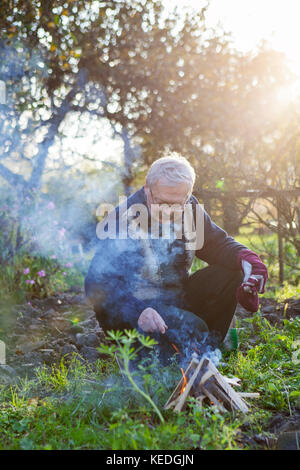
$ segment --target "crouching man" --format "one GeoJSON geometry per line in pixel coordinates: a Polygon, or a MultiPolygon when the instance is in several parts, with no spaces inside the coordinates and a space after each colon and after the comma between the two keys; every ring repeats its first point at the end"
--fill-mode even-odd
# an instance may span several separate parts
{"type": "Polygon", "coordinates": [[[258,293],[263,293],[268,276],[267,268],[256,254],[227,234],[223,229],[216,225],[192,193],[196,174],[186,159],[177,155],[160,158],[153,163],[147,175],[145,185],[109,213],[97,226],[98,245],[85,280],[85,292],[93,306],[100,325],[105,332],[110,329],[121,330],[134,328],[155,338],[166,355],[173,353],[175,348],[182,352],[188,345],[197,348],[209,332],[219,343],[223,341],[231,322],[238,302],[249,311],[256,312],[259,306],[258,293]],[[204,260],[208,266],[191,274],[190,270],[194,257],[204,260]]]}

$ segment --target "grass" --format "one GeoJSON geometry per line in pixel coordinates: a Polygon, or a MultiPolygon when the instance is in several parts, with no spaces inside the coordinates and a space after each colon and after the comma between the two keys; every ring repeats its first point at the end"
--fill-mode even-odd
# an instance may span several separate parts
{"type": "MultiPolygon", "coordinates": [[[[259,235],[252,232],[250,228],[244,227],[239,235],[234,237],[238,242],[257,253],[268,268],[269,274],[268,287],[272,287],[273,293],[278,285],[279,281],[278,241],[276,233],[270,234],[259,235]]],[[[283,245],[284,267],[284,278],[288,283],[289,285],[300,286],[300,278],[299,259],[295,247],[289,242],[284,241],[283,245]]]]}
{"type": "Polygon", "coordinates": [[[145,393],[149,394],[163,415],[164,423],[160,420],[150,403],[134,390],[129,381],[122,378],[115,362],[110,359],[100,359],[93,367],[83,364],[75,355],[69,364],[63,360],[55,366],[39,368],[33,381],[24,380],[12,387],[1,386],[0,425],[1,432],[0,449],[110,449],[114,450],[145,449],[249,449],[249,438],[259,434],[268,434],[268,422],[273,415],[279,412],[288,415],[293,414],[299,395],[299,368],[293,347],[299,336],[300,319],[284,320],[283,329],[274,328],[258,313],[240,324],[243,328],[240,340],[241,347],[237,352],[223,353],[223,363],[219,367],[221,372],[242,378],[243,391],[261,393],[261,400],[251,400],[251,412],[246,415],[228,413],[220,414],[216,408],[206,405],[200,410],[191,399],[188,410],[179,414],[163,410],[163,406],[181,374],[176,364],[161,369],[153,360],[150,368],[143,367],[137,379],[145,393]]]}

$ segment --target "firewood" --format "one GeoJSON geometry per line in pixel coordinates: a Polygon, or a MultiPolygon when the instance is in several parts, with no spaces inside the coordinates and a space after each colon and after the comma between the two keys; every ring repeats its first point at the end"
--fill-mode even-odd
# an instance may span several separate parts
{"type": "Polygon", "coordinates": [[[179,400],[176,405],[174,409],[176,411],[181,411],[184,406],[185,406],[186,402],[186,400],[189,394],[195,380],[201,368],[203,363],[203,359],[202,359],[196,368],[191,378],[189,379],[187,384],[182,394],[181,395],[179,400]]]}
{"type": "MultiPolygon", "coordinates": [[[[178,384],[171,395],[164,407],[165,409],[169,408],[171,403],[178,395],[178,397],[180,396],[180,392],[182,388],[184,379],[182,377],[178,384]]],[[[194,358],[192,360],[185,371],[184,372],[185,377],[188,379],[188,374],[189,376],[190,372],[194,371],[197,366],[198,366],[199,362],[199,361],[194,358]]]]}
{"type": "Polygon", "coordinates": [[[202,376],[200,382],[200,384],[198,385],[204,384],[210,377],[214,375],[214,374],[211,370],[207,370],[202,376]]]}
{"type": "Polygon", "coordinates": [[[225,412],[226,410],[223,405],[219,402],[217,398],[204,387],[202,387],[202,390],[204,394],[208,397],[211,402],[212,403],[218,407],[222,412],[225,412]]]}
{"type": "Polygon", "coordinates": [[[230,398],[230,400],[234,401],[234,402],[240,410],[244,412],[248,412],[250,410],[249,409],[245,402],[231,386],[225,381],[223,377],[218,370],[210,360],[209,363],[209,368],[214,372],[214,376],[215,380],[219,383],[220,387],[225,391],[230,398]]]}
{"type": "Polygon", "coordinates": [[[224,407],[229,411],[240,410],[240,406],[222,389],[216,381],[213,381],[213,383],[210,387],[209,389],[212,393],[219,401],[223,403],[224,407]]]}
{"type": "Polygon", "coordinates": [[[254,393],[248,392],[250,393],[244,392],[238,392],[238,393],[241,397],[250,398],[260,398],[260,394],[258,393],[254,393]]]}
{"type": "Polygon", "coordinates": [[[164,409],[169,409],[173,407],[175,407],[175,406],[177,403],[180,397],[180,395],[178,395],[177,398],[171,401],[168,401],[164,407],[164,409]]]}
{"type": "Polygon", "coordinates": [[[231,378],[224,376],[223,377],[226,381],[228,383],[231,385],[237,386],[240,387],[241,385],[240,383],[241,379],[234,377],[235,378],[231,378]]]}
{"type": "Polygon", "coordinates": [[[247,404],[242,397],[257,398],[259,394],[236,392],[229,383],[240,386],[238,377],[230,378],[223,376],[209,359],[205,357],[200,362],[195,358],[193,358],[175,389],[164,407],[166,409],[173,408],[176,412],[181,411],[187,406],[187,399],[189,396],[195,398],[198,405],[201,407],[203,400],[207,399],[222,411],[240,411],[245,413],[249,411],[247,404]]]}
{"type": "Polygon", "coordinates": [[[195,398],[195,399],[197,403],[200,408],[202,407],[202,404],[203,400],[207,397],[203,394],[199,395],[195,398]]]}

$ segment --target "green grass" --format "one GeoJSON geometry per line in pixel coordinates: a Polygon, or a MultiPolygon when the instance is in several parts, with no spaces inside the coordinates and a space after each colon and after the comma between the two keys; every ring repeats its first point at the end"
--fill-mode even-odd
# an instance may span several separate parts
{"type": "MultiPolygon", "coordinates": [[[[269,277],[268,284],[273,287],[273,292],[279,281],[279,272],[278,249],[278,242],[276,234],[260,235],[250,232],[248,233],[245,228],[241,230],[241,234],[234,237],[237,241],[241,243],[258,254],[266,265],[269,272],[269,277]]],[[[291,285],[300,287],[300,280],[299,257],[297,257],[297,253],[295,248],[291,243],[284,241],[283,244],[284,266],[284,279],[291,285]]]]}
{"type": "Polygon", "coordinates": [[[153,361],[150,369],[142,368],[139,377],[135,379],[161,410],[164,418],[163,424],[149,402],[133,389],[128,380],[122,378],[115,362],[110,359],[101,359],[93,366],[83,365],[75,356],[68,365],[64,360],[58,365],[37,370],[35,379],[30,381],[24,380],[14,387],[1,386],[0,425],[1,432],[0,449],[110,449],[114,450],[145,449],[248,449],[247,442],[242,436],[268,433],[268,422],[273,415],[279,413],[292,414],[299,399],[299,366],[294,349],[295,341],[299,338],[300,320],[284,320],[283,329],[274,328],[258,313],[239,324],[243,327],[240,339],[240,348],[237,352],[223,353],[223,361],[219,369],[225,374],[242,378],[242,391],[261,393],[261,399],[251,401],[251,412],[245,415],[227,412],[222,415],[216,408],[206,405],[201,410],[191,400],[188,410],[179,414],[163,410],[163,406],[177,381],[182,377],[177,364],[162,368],[153,361]]]}

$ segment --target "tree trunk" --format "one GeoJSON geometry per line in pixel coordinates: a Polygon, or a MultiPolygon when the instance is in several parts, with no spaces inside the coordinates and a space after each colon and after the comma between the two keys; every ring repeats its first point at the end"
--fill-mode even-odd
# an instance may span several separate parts
{"type": "Polygon", "coordinates": [[[240,223],[240,219],[236,201],[231,198],[225,197],[222,199],[223,215],[223,227],[224,229],[228,234],[233,236],[238,234],[239,232],[240,223]]]}

